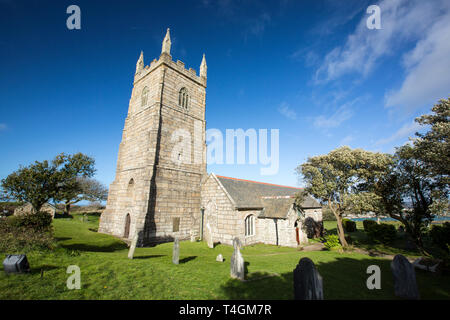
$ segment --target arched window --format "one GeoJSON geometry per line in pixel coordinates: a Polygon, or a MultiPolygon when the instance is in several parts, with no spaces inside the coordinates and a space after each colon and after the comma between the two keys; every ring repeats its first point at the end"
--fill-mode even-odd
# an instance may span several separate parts
{"type": "Polygon", "coordinates": [[[149,91],[148,87],[144,87],[143,91],[142,89],[141,102],[141,106],[143,107],[147,105],[148,99],[148,91],[149,91]]]}
{"type": "Polygon", "coordinates": [[[129,182],[127,188],[127,196],[131,198],[133,197],[134,189],[134,180],[132,177],[129,182]]]}
{"type": "Polygon", "coordinates": [[[254,218],[254,216],[252,215],[250,215],[245,218],[245,236],[251,236],[255,235],[254,218]]]}
{"type": "Polygon", "coordinates": [[[189,108],[188,107],[189,100],[189,96],[186,88],[183,87],[179,92],[179,106],[185,109],[189,108]]]}

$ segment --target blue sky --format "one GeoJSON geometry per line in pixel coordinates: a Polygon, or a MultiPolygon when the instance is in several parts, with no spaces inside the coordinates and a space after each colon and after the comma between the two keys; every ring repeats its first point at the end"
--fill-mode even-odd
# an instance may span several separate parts
{"type": "Polygon", "coordinates": [[[375,2],[361,0],[261,1],[206,0],[198,1],[21,1],[0,0],[0,133],[2,156],[0,160],[0,178],[35,160],[51,159],[60,152],[83,152],[95,158],[97,170],[96,178],[108,186],[114,179],[118,148],[127,111],[137,59],[143,49],[145,65],[159,56],[166,27],[171,29],[173,60],[181,60],[198,72],[202,54],[206,54],[208,77],[206,110],[207,128],[228,129],[280,129],[280,168],[276,175],[260,175],[260,165],[208,165],[208,171],[227,176],[295,186],[299,185],[294,169],[310,156],[324,154],[342,145],[374,151],[392,152],[394,147],[404,144],[419,128],[413,121],[415,117],[428,112],[439,99],[448,97],[450,90],[450,4],[446,0],[422,1],[388,0],[375,2]],[[81,8],[81,30],[68,30],[66,26],[66,8],[73,3],[81,8]],[[366,28],[367,7],[373,3],[381,7],[381,30],[366,28]]]}

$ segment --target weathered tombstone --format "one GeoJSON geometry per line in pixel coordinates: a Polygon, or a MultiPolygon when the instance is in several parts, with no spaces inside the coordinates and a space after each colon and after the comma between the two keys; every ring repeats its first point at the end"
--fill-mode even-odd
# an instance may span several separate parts
{"type": "Polygon", "coordinates": [[[129,249],[128,256],[129,259],[133,259],[135,250],[137,244],[138,238],[138,231],[136,231],[135,235],[132,241],[129,249]]]}
{"type": "Polygon", "coordinates": [[[420,298],[416,281],[415,271],[413,266],[403,255],[397,254],[391,263],[391,268],[394,280],[394,291],[396,296],[408,299],[418,299],[420,298]]]}
{"type": "Polygon", "coordinates": [[[216,257],[216,261],[219,262],[223,262],[224,261],[223,258],[222,254],[220,254],[216,257]]]}
{"type": "Polygon", "coordinates": [[[179,244],[179,240],[177,236],[174,241],[173,248],[173,253],[172,262],[177,265],[179,264],[179,253],[180,249],[179,244]]]}
{"type": "Polygon", "coordinates": [[[243,257],[240,251],[241,241],[237,238],[236,237],[233,241],[234,251],[231,258],[231,263],[230,274],[232,278],[235,278],[240,280],[244,280],[245,278],[245,265],[243,257]]]}
{"type": "Polygon", "coordinates": [[[207,244],[209,248],[214,248],[214,243],[213,241],[211,228],[208,222],[206,226],[207,230],[206,234],[205,237],[206,235],[207,244]]]}
{"type": "Polygon", "coordinates": [[[194,230],[191,230],[190,233],[190,240],[191,242],[195,242],[196,240],[196,236],[194,230]]]}
{"type": "Polygon", "coordinates": [[[322,278],[316,269],[314,263],[310,259],[305,257],[300,260],[296,267],[293,271],[294,275],[294,300],[323,300],[323,285],[322,278]]]}

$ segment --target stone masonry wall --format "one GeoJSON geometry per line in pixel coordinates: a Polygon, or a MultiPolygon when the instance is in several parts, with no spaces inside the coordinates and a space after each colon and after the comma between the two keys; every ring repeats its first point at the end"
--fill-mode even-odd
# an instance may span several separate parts
{"type": "Polygon", "coordinates": [[[159,60],[155,60],[136,75],[128,112],[119,149],[116,173],[116,177],[109,190],[107,205],[100,221],[99,232],[112,234],[120,237],[124,235],[126,217],[128,213],[131,219],[129,238],[133,237],[137,228],[144,230],[142,244],[172,240],[175,235],[187,240],[191,230],[200,217],[201,183],[206,174],[205,111],[205,96],[206,78],[196,76],[194,69],[186,70],[181,62],[174,63],[168,54],[163,53],[159,60]],[[189,135],[190,154],[182,153],[174,156],[174,148],[184,137],[177,137],[179,132],[189,135]],[[187,90],[190,98],[188,108],[181,107],[178,103],[178,92],[184,86],[187,90]],[[142,92],[148,89],[147,102],[143,103],[142,92]]]}

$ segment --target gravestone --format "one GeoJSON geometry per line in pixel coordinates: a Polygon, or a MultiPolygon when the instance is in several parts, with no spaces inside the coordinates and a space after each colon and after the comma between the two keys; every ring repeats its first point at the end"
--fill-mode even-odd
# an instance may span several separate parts
{"type": "Polygon", "coordinates": [[[190,233],[190,240],[191,242],[195,242],[196,240],[196,236],[194,230],[191,230],[190,233]]]}
{"type": "Polygon", "coordinates": [[[136,231],[135,235],[132,241],[129,249],[128,256],[129,259],[133,259],[135,250],[137,244],[138,238],[138,231],[136,231]]]}
{"type": "Polygon", "coordinates": [[[242,247],[242,244],[239,238],[235,237],[233,240],[233,244],[234,250],[239,249],[242,247]]]}
{"type": "Polygon", "coordinates": [[[236,279],[243,280],[245,279],[245,265],[243,257],[240,251],[241,243],[239,239],[235,238],[233,241],[234,250],[231,259],[230,273],[231,277],[236,279]]]}
{"type": "Polygon", "coordinates": [[[172,262],[177,265],[179,264],[179,249],[180,251],[179,244],[179,240],[177,236],[174,241],[173,248],[173,253],[172,262]]]}
{"type": "Polygon", "coordinates": [[[296,267],[293,271],[294,279],[294,300],[323,300],[323,285],[322,278],[316,269],[314,263],[310,259],[305,257],[300,260],[296,267]]]}
{"type": "Polygon", "coordinates": [[[394,292],[396,296],[401,297],[407,299],[411,299],[415,300],[420,298],[417,285],[414,267],[403,255],[397,254],[391,263],[391,268],[394,280],[394,292]]]}
{"type": "Polygon", "coordinates": [[[219,262],[223,262],[224,261],[223,258],[222,254],[220,254],[216,257],[216,261],[219,262]]]}
{"type": "Polygon", "coordinates": [[[214,243],[213,241],[211,228],[208,222],[206,226],[207,231],[206,234],[206,238],[207,244],[209,248],[214,248],[214,243]]]}

